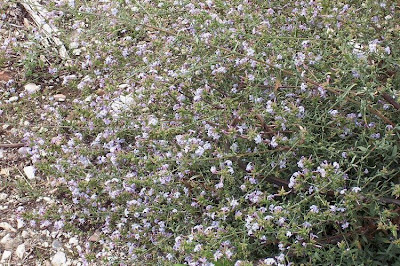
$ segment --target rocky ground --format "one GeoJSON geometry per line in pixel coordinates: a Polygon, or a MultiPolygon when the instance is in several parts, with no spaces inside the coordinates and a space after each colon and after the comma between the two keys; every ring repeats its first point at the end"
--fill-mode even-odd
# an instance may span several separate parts
{"type": "MultiPolygon", "coordinates": [[[[0,78],[0,209],[0,265],[74,265],[78,263],[70,257],[71,250],[79,245],[78,239],[67,235],[60,235],[47,230],[29,230],[19,216],[20,211],[32,209],[41,204],[55,204],[51,198],[46,197],[33,201],[32,196],[36,189],[30,183],[36,178],[30,161],[25,155],[26,148],[23,142],[25,128],[41,128],[40,121],[37,116],[40,112],[37,103],[28,104],[21,100],[19,96],[37,91],[40,87],[35,84],[26,82],[23,61],[30,57],[30,44],[25,36],[32,30],[32,21],[22,6],[7,0],[0,3],[0,41],[3,45],[1,52],[0,78]],[[21,49],[15,49],[17,45],[21,49]],[[17,50],[21,53],[12,52],[17,50]]],[[[57,101],[63,100],[64,95],[58,95],[52,99],[57,101]]],[[[47,180],[40,180],[39,184],[46,186],[47,180]]]]}

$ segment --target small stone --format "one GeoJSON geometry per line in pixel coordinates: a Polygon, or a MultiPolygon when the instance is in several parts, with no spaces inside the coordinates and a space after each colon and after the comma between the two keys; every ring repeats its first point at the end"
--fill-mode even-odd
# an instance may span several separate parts
{"type": "Polygon", "coordinates": [[[66,257],[66,256],[64,252],[58,251],[60,252],[57,252],[54,256],[51,261],[51,264],[54,266],[61,266],[66,265],[67,258],[66,257]]]}
{"type": "Polygon", "coordinates": [[[24,26],[29,29],[31,28],[31,26],[29,20],[26,18],[24,18],[23,21],[24,26]]]}
{"type": "Polygon", "coordinates": [[[25,251],[25,244],[20,244],[17,248],[15,252],[18,258],[21,259],[24,257],[25,251]]]}
{"type": "Polygon", "coordinates": [[[13,232],[17,232],[18,231],[9,224],[10,223],[5,222],[1,222],[0,224],[0,228],[2,228],[7,231],[13,232]]]}
{"type": "Polygon", "coordinates": [[[77,42],[71,42],[69,46],[70,49],[75,49],[79,47],[79,43],[77,42]]]}
{"type": "Polygon", "coordinates": [[[3,130],[7,130],[11,129],[11,125],[7,124],[3,124],[2,127],[3,130]]]}
{"type": "Polygon", "coordinates": [[[7,177],[11,176],[10,175],[10,169],[8,168],[4,168],[0,170],[0,175],[7,177]]]}
{"type": "Polygon", "coordinates": [[[28,238],[29,237],[29,233],[28,232],[24,230],[23,232],[22,230],[21,236],[24,238],[28,238]]]}
{"type": "Polygon", "coordinates": [[[105,93],[105,91],[101,89],[98,89],[96,92],[97,95],[99,96],[103,96],[105,93]]]}
{"type": "Polygon", "coordinates": [[[100,233],[96,231],[88,240],[92,242],[96,242],[98,241],[100,237],[100,233]]]}
{"type": "Polygon", "coordinates": [[[29,147],[22,147],[18,149],[18,153],[24,156],[28,155],[28,153],[30,149],[29,147]]]}
{"type": "Polygon", "coordinates": [[[3,253],[1,260],[3,262],[4,262],[11,257],[12,253],[11,251],[7,250],[6,249],[3,253]]]}
{"type": "Polygon", "coordinates": [[[69,244],[73,245],[77,245],[78,243],[78,239],[76,237],[72,237],[71,239],[70,237],[69,244]]]}
{"type": "Polygon", "coordinates": [[[52,243],[52,248],[57,250],[58,249],[63,247],[63,244],[58,240],[54,240],[52,243]]]}
{"type": "Polygon", "coordinates": [[[3,245],[4,249],[8,250],[12,250],[14,246],[15,240],[9,236],[11,235],[9,234],[6,235],[1,239],[0,243],[3,245]]]}
{"type": "Polygon", "coordinates": [[[53,96],[55,98],[53,99],[59,102],[64,102],[66,100],[66,96],[62,94],[57,94],[53,96]]]}
{"type": "Polygon", "coordinates": [[[24,167],[24,170],[23,168],[25,174],[27,177],[27,178],[31,180],[35,178],[35,171],[36,169],[32,166],[26,166],[28,167],[24,167]]]}
{"type": "Polygon", "coordinates": [[[91,102],[92,100],[92,95],[89,96],[85,98],[85,102],[91,102]]]}
{"type": "Polygon", "coordinates": [[[17,221],[17,229],[18,229],[22,228],[25,224],[25,221],[24,223],[23,219],[18,218],[17,221]]]}
{"type": "Polygon", "coordinates": [[[7,243],[12,241],[12,239],[10,235],[11,234],[7,234],[0,240],[0,244],[5,245],[7,243]]]}
{"type": "Polygon", "coordinates": [[[0,193],[0,201],[3,201],[8,198],[8,194],[4,193],[0,193]]]}
{"type": "Polygon", "coordinates": [[[41,88],[37,85],[33,83],[29,83],[24,86],[25,91],[29,94],[32,94],[38,92],[40,89],[41,88]]]}
{"type": "Polygon", "coordinates": [[[14,102],[18,101],[19,97],[18,99],[18,96],[13,96],[11,97],[10,97],[8,101],[10,102],[14,102]]]}
{"type": "Polygon", "coordinates": [[[79,48],[78,49],[74,49],[72,52],[73,55],[77,56],[81,55],[82,50],[79,48]]]}
{"type": "Polygon", "coordinates": [[[7,82],[12,79],[12,76],[10,72],[5,71],[1,71],[0,74],[0,81],[4,81],[7,82]]]}
{"type": "Polygon", "coordinates": [[[123,83],[125,84],[121,84],[117,87],[120,89],[125,89],[129,87],[129,84],[127,84],[123,83]]]}

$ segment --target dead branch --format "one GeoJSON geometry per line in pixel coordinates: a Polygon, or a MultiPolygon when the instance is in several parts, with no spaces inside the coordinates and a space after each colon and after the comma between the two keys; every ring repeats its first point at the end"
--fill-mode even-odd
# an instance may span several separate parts
{"type": "Polygon", "coordinates": [[[25,144],[21,143],[11,143],[7,144],[3,143],[0,143],[0,148],[18,148],[26,146],[25,144]]]}
{"type": "Polygon", "coordinates": [[[56,27],[47,23],[45,19],[45,14],[49,12],[36,0],[21,0],[20,3],[31,17],[37,26],[39,31],[46,38],[42,38],[42,42],[43,46],[47,47],[56,46],[56,49],[62,59],[69,59],[67,51],[64,45],[60,39],[56,37],[59,31],[56,27]]]}

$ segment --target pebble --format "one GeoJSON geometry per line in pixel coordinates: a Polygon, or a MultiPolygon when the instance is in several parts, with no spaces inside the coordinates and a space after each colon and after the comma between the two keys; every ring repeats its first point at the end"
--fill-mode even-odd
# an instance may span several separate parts
{"type": "Polygon", "coordinates": [[[41,88],[37,85],[33,83],[29,83],[25,85],[24,88],[27,93],[32,94],[38,92],[40,89],[41,88]]]}
{"type": "Polygon", "coordinates": [[[24,238],[28,238],[29,237],[29,233],[28,232],[24,230],[23,232],[22,230],[21,236],[24,238]]]}
{"type": "Polygon", "coordinates": [[[32,166],[25,166],[23,170],[28,179],[33,180],[31,179],[35,179],[35,168],[32,166]]]}
{"type": "Polygon", "coordinates": [[[15,252],[18,258],[21,259],[24,257],[25,251],[25,244],[20,244],[17,248],[15,252]]]}
{"type": "Polygon", "coordinates": [[[125,89],[129,87],[129,84],[127,84],[123,83],[125,84],[121,84],[117,87],[120,89],[125,89]]]}
{"type": "Polygon", "coordinates": [[[71,239],[70,237],[69,244],[73,245],[77,245],[78,243],[78,239],[76,237],[72,237],[71,239]]]}
{"type": "Polygon", "coordinates": [[[3,124],[2,127],[3,130],[7,130],[11,129],[11,125],[7,124],[3,124]]]}
{"type": "Polygon", "coordinates": [[[14,239],[8,236],[2,244],[3,248],[6,250],[13,250],[15,247],[17,243],[18,242],[14,239]]]}
{"type": "Polygon", "coordinates": [[[88,240],[91,242],[97,242],[100,238],[100,232],[96,231],[88,240]]]}
{"type": "Polygon", "coordinates": [[[10,234],[6,234],[0,241],[0,244],[4,245],[10,242],[12,242],[13,239],[11,238],[10,234]]]}
{"type": "Polygon", "coordinates": [[[51,265],[56,266],[61,266],[66,265],[67,258],[66,257],[65,253],[60,251],[58,252],[54,255],[54,256],[51,261],[51,265]]]}
{"type": "Polygon", "coordinates": [[[7,250],[6,249],[3,253],[1,260],[3,262],[4,262],[11,257],[12,253],[11,251],[7,250]]]}
{"type": "Polygon", "coordinates": [[[10,175],[10,169],[8,168],[2,168],[0,171],[0,175],[2,175],[6,177],[9,177],[10,175]]]}
{"type": "Polygon", "coordinates": [[[18,218],[17,221],[17,229],[18,229],[22,228],[25,224],[25,221],[24,223],[23,219],[18,218]]]}
{"type": "Polygon", "coordinates": [[[19,97],[18,99],[18,96],[13,96],[11,97],[10,97],[8,101],[10,102],[14,102],[18,101],[19,97]]]}
{"type": "Polygon", "coordinates": [[[77,56],[81,55],[82,50],[79,48],[78,49],[74,49],[72,52],[73,55],[77,56]]]}
{"type": "Polygon", "coordinates": [[[8,198],[8,194],[4,193],[0,193],[0,201],[3,201],[7,199],[8,198]]]}
{"type": "Polygon", "coordinates": [[[85,98],[85,102],[91,102],[92,100],[92,95],[89,96],[85,98]]]}
{"type": "Polygon", "coordinates": [[[58,240],[54,240],[52,243],[52,248],[57,250],[58,249],[63,247],[63,244],[58,240]]]}
{"type": "Polygon", "coordinates": [[[55,98],[53,99],[59,102],[64,102],[66,100],[66,96],[62,94],[57,94],[53,96],[55,98]]]}
{"type": "Polygon", "coordinates": [[[5,222],[1,222],[0,224],[0,228],[2,228],[7,231],[16,232],[18,231],[9,224],[10,223],[5,222]]]}
{"type": "Polygon", "coordinates": [[[30,149],[29,147],[22,147],[18,149],[18,153],[24,156],[28,155],[28,153],[30,149]]]}
{"type": "Polygon", "coordinates": [[[75,49],[79,47],[79,43],[77,42],[71,42],[69,46],[70,49],[75,49]]]}
{"type": "Polygon", "coordinates": [[[96,92],[97,95],[99,96],[103,96],[105,93],[105,91],[101,89],[98,89],[96,92]]]}

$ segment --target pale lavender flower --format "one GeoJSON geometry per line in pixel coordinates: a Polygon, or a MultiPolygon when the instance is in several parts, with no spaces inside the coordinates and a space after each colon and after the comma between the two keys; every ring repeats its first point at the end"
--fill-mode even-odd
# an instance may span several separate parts
{"type": "Polygon", "coordinates": [[[223,254],[221,251],[217,250],[214,254],[213,257],[214,255],[214,260],[217,261],[221,258],[222,258],[223,254]]]}
{"type": "Polygon", "coordinates": [[[263,263],[266,265],[276,265],[277,263],[275,259],[273,258],[267,258],[263,260],[263,263]]]}
{"type": "Polygon", "coordinates": [[[310,211],[314,213],[318,213],[319,212],[319,208],[315,205],[311,205],[313,206],[310,206],[310,211]]]}
{"type": "Polygon", "coordinates": [[[347,221],[343,223],[342,224],[341,226],[343,230],[349,227],[349,223],[347,221]]]}
{"type": "Polygon", "coordinates": [[[57,230],[59,230],[63,228],[64,226],[64,221],[61,220],[59,221],[54,222],[54,228],[57,230]]]}
{"type": "Polygon", "coordinates": [[[262,142],[262,138],[260,134],[258,134],[254,139],[255,143],[258,144],[262,142]]]}

